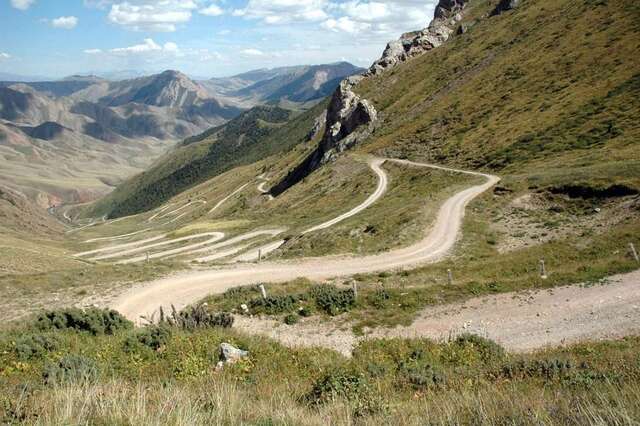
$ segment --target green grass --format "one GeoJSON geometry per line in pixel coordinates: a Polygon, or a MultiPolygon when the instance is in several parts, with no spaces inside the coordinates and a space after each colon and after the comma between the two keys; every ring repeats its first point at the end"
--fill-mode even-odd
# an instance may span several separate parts
{"type": "Polygon", "coordinates": [[[513,423],[576,424],[604,423],[631,424],[639,415],[637,401],[638,394],[640,339],[632,337],[623,340],[583,344],[525,355],[507,354],[495,343],[474,336],[438,343],[427,340],[370,340],[358,346],[350,360],[323,348],[288,349],[270,340],[221,329],[201,329],[191,332],[174,329],[164,334],[157,347],[131,343],[131,336],[137,336],[140,331],[122,330],[110,335],[65,331],[36,331],[27,323],[20,328],[0,334],[0,420],[4,423],[47,424],[274,424],[424,424],[513,423]],[[216,372],[220,342],[228,342],[249,351],[249,358],[216,372]],[[52,376],[58,365],[65,365],[65,373],[52,376]],[[52,385],[51,376],[63,381],[52,385]]]}

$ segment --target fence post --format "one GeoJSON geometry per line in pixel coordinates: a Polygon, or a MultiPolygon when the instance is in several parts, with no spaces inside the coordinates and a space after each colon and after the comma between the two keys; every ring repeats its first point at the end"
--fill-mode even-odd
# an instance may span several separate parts
{"type": "Polygon", "coordinates": [[[146,255],[146,262],[148,263],[150,260],[149,252],[147,250],[146,255]]]}
{"type": "Polygon", "coordinates": [[[634,243],[629,243],[629,246],[631,253],[633,256],[635,260],[635,261],[640,263],[640,258],[637,251],[636,250],[634,243]]]}
{"type": "Polygon", "coordinates": [[[544,259],[541,259],[540,262],[540,277],[544,280],[548,278],[546,267],[544,259]]]}
{"type": "Polygon", "coordinates": [[[267,297],[267,293],[265,288],[263,284],[260,284],[259,286],[263,299],[266,299],[267,297]]]}
{"type": "Polygon", "coordinates": [[[451,269],[447,269],[448,280],[448,284],[451,285],[453,284],[453,276],[452,271],[451,269]]]}
{"type": "Polygon", "coordinates": [[[357,282],[354,280],[352,283],[352,288],[354,295],[354,300],[357,300],[358,295],[357,282]]]}
{"type": "Polygon", "coordinates": [[[262,249],[259,249],[258,252],[258,261],[261,262],[262,258],[262,249]]]}

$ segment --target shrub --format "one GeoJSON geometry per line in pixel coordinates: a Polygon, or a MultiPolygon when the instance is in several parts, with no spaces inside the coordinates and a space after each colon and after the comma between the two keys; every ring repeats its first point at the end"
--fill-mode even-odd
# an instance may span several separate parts
{"type": "MultiPolygon", "coordinates": [[[[189,307],[179,312],[172,305],[172,312],[170,316],[165,316],[163,309],[160,309],[160,318],[156,325],[177,327],[187,330],[192,330],[200,328],[211,328],[215,327],[228,328],[232,327],[234,320],[233,316],[228,313],[217,313],[209,312],[204,305],[199,305],[194,307],[189,307]]],[[[152,324],[156,323],[154,319],[146,319],[152,324]]]]}
{"type": "Polygon", "coordinates": [[[56,350],[59,346],[59,340],[52,336],[27,334],[17,339],[15,346],[16,353],[21,360],[27,360],[40,357],[49,352],[56,350]]]}
{"type": "Polygon", "coordinates": [[[298,316],[294,314],[287,314],[284,319],[284,323],[288,325],[293,325],[297,323],[298,321],[298,316]]]}
{"type": "Polygon", "coordinates": [[[67,355],[61,359],[56,363],[48,363],[45,367],[43,377],[46,384],[58,384],[72,382],[91,382],[96,380],[99,372],[97,365],[92,359],[79,355],[67,355]]]}
{"type": "Polygon", "coordinates": [[[324,312],[332,316],[349,311],[355,304],[355,295],[352,289],[341,290],[332,285],[321,285],[315,287],[310,291],[317,307],[324,312]]]}
{"type": "Polygon", "coordinates": [[[340,397],[350,400],[356,399],[359,395],[368,391],[369,386],[364,375],[353,372],[341,371],[335,371],[324,376],[316,382],[310,392],[305,397],[306,401],[312,404],[321,404],[331,402],[340,397]]]}
{"type": "Polygon", "coordinates": [[[441,386],[445,381],[445,376],[430,365],[424,365],[420,366],[414,366],[406,368],[403,373],[405,380],[409,383],[416,389],[428,389],[441,386]]]}
{"type": "Polygon", "coordinates": [[[387,302],[390,298],[390,296],[386,289],[379,289],[371,296],[370,297],[370,303],[375,307],[378,309],[382,309],[386,306],[387,302]]]}
{"type": "Polygon", "coordinates": [[[164,324],[160,325],[150,325],[131,335],[124,342],[126,352],[133,352],[135,348],[141,345],[157,351],[159,349],[167,343],[171,336],[171,329],[164,324]]]}
{"type": "Polygon", "coordinates": [[[249,306],[251,312],[262,313],[269,315],[276,315],[291,312],[295,309],[296,303],[299,298],[292,295],[284,295],[282,296],[272,296],[265,298],[257,298],[250,301],[249,306]]]}
{"type": "Polygon", "coordinates": [[[353,372],[343,371],[336,371],[323,377],[315,383],[312,389],[304,398],[307,403],[317,405],[333,402],[337,399],[343,398],[348,401],[354,417],[361,417],[379,413],[389,410],[384,400],[374,393],[364,375],[353,372]]]}
{"type": "Polygon", "coordinates": [[[39,315],[36,321],[36,328],[44,331],[55,330],[65,330],[69,329],[82,332],[88,332],[94,335],[106,334],[110,335],[120,330],[129,329],[133,328],[133,323],[126,319],[118,312],[111,310],[92,308],[85,310],[74,308],[68,309],[49,311],[39,315]]]}
{"type": "Polygon", "coordinates": [[[479,354],[481,360],[485,363],[491,363],[505,359],[505,352],[503,348],[492,340],[473,334],[466,333],[457,337],[453,344],[462,349],[471,348],[479,354]]]}

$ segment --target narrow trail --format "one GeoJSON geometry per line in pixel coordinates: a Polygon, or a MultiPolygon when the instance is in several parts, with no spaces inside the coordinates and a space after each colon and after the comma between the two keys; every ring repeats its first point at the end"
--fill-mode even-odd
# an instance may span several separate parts
{"type": "Polygon", "coordinates": [[[248,182],[237,189],[229,195],[218,202],[209,212],[209,214],[213,213],[227,201],[231,198],[239,193],[246,188],[249,184],[248,182]]]}
{"type": "MultiPolygon", "coordinates": [[[[454,195],[443,204],[431,229],[420,242],[405,248],[391,251],[383,254],[360,257],[335,257],[302,259],[290,262],[267,262],[259,264],[247,264],[219,267],[211,270],[182,273],[133,288],[114,301],[112,307],[137,322],[141,316],[151,314],[161,306],[168,307],[173,304],[179,309],[197,301],[210,294],[223,292],[229,288],[261,282],[270,283],[282,282],[301,277],[317,280],[410,267],[435,262],[443,258],[453,247],[459,235],[466,207],[469,202],[495,185],[500,179],[495,176],[400,160],[392,160],[404,164],[484,177],[485,183],[471,187],[454,195]]],[[[375,193],[365,201],[366,206],[359,210],[361,206],[333,220],[309,229],[307,233],[319,229],[324,229],[359,212],[373,203],[383,195],[388,184],[388,180],[385,171],[380,167],[385,160],[377,159],[370,164],[381,180],[375,193]]]]}

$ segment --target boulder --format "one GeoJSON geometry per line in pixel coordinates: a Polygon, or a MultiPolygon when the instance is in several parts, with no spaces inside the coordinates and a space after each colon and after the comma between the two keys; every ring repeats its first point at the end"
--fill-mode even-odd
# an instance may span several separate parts
{"type": "Polygon", "coordinates": [[[220,358],[222,362],[227,363],[233,363],[238,361],[249,356],[248,352],[235,347],[233,345],[226,343],[222,343],[220,346],[220,358]]]}

